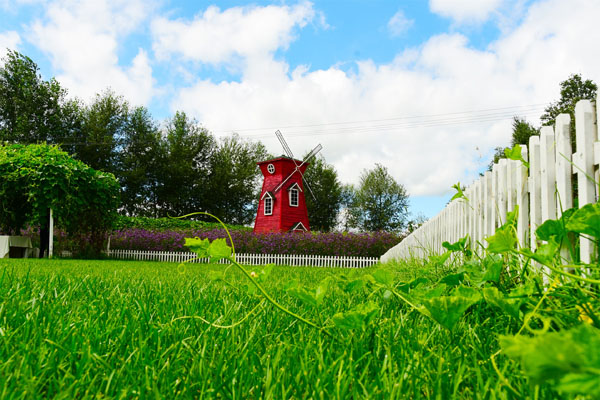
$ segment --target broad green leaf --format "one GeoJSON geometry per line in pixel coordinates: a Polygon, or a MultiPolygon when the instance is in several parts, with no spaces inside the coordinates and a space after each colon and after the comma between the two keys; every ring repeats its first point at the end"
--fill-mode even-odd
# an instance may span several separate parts
{"type": "Polygon", "coordinates": [[[449,286],[457,286],[461,284],[464,279],[465,272],[460,272],[458,273],[449,274],[440,279],[439,283],[443,283],[449,286]]]}
{"type": "Polygon", "coordinates": [[[520,145],[516,144],[512,149],[508,148],[505,148],[504,151],[506,158],[512,160],[521,161],[528,169],[529,167],[529,163],[524,160],[522,156],[522,151],[520,145]]]}
{"type": "Polygon", "coordinates": [[[424,305],[433,319],[448,330],[452,330],[455,325],[467,309],[480,300],[482,296],[476,291],[467,291],[463,290],[459,291],[460,295],[440,296],[435,298],[425,299],[422,301],[424,305]]]}
{"type": "Polygon", "coordinates": [[[458,251],[462,251],[465,249],[469,236],[465,236],[457,241],[457,242],[450,244],[450,243],[446,241],[442,243],[442,246],[447,249],[447,250],[456,252],[458,251]]]}
{"type": "Polygon", "coordinates": [[[377,282],[384,285],[389,285],[393,284],[394,279],[394,275],[391,271],[384,269],[379,268],[371,274],[375,280],[377,282]]]}
{"type": "Polygon", "coordinates": [[[346,330],[359,329],[365,326],[376,314],[379,310],[379,306],[370,301],[369,302],[361,304],[344,313],[336,313],[332,318],[333,321],[336,327],[346,330]]]}
{"type": "Polygon", "coordinates": [[[488,287],[483,289],[483,295],[486,302],[491,305],[499,308],[507,314],[513,318],[519,320],[520,318],[520,307],[523,301],[519,299],[509,299],[495,287],[488,287]]]}
{"type": "Polygon", "coordinates": [[[210,245],[208,249],[208,253],[211,262],[214,262],[224,258],[227,258],[231,256],[231,247],[227,245],[226,240],[222,238],[220,239],[215,239],[210,245]]]}
{"type": "Polygon", "coordinates": [[[215,281],[219,281],[224,280],[224,270],[212,270],[214,271],[209,271],[208,275],[210,280],[215,281]]]}
{"type": "Polygon", "coordinates": [[[584,206],[574,212],[566,224],[566,228],[570,231],[587,234],[599,239],[600,239],[600,203],[592,203],[584,206]]]}
{"type": "Polygon", "coordinates": [[[528,249],[522,249],[519,253],[531,258],[540,263],[547,266],[553,266],[557,256],[558,256],[560,250],[560,246],[558,242],[556,242],[553,236],[550,241],[547,243],[542,244],[537,248],[535,254],[528,249]]]}
{"type": "Polygon", "coordinates": [[[367,280],[366,282],[366,280],[362,278],[358,278],[349,282],[344,286],[344,290],[349,293],[350,293],[361,290],[366,287],[367,280]]]}
{"type": "Polygon", "coordinates": [[[269,264],[265,266],[261,269],[261,270],[257,275],[255,279],[259,282],[262,283],[266,282],[274,267],[274,264],[269,264]]]}
{"type": "Polygon", "coordinates": [[[600,385],[598,385],[600,374],[600,330],[584,324],[574,328],[557,332],[546,332],[533,337],[523,336],[499,336],[499,342],[504,353],[520,363],[523,370],[533,383],[539,384],[548,381],[558,381],[557,388],[573,395],[577,394],[588,395],[596,399],[600,394],[600,385]],[[590,383],[595,381],[595,385],[590,383]]]}
{"type": "Polygon", "coordinates": [[[290,288],[286,292],[305,303],[310,305],[314,307],[317,307],[319,303],[316,298],[314,294],[308,291],[302,286],[298,285],[298,286],[290,288]]]}
{"type": "Polygon", "coordinates": [[[317,303],[317,305],[320,305],[325,297],[329,290],[331,280],[329,277],[322,280],[317,287],[315,291],[315,299],[317,303]]]}
{"type": "Polygon", "coordinates": [[[208,257],[208,249],[210,245],[210,241],[207,239],[200,239],[197,237],[193,238],[185,238],[185,246],[189,248],[192,252],[196,253],[199,258],[203,258],[208,257]]]}
{"type": "Polygon", "coordinates": [[[397,289],[407,293],[409,292],[409,290],[417,288],[420,285],[425,284],[429,282],[429,280],[423,277],[420,277],[406,283],[403,283],[397,286],[397,289]]]}
{"type": "Polygon", "coordinates": [[[500,275],[503,267],[503,260],[501,256],[489,254],[482,261],[485,271],[481,281],[488,282],[493,282],[498,283],[500,279],[500,275]]]}
{"type": "Polygon", "coordinates": [[[546,241],[555,236],[561,238],[564,236],[565,232],[564,228],[559,220],[547,220],[537,228],[535,232],[537,239],[540,240],[546,241]]]}
{"type": "Polygon", "coordinates": [[[517,243],[517,239],[515,231],[509,227],[503,227],[498,229],[495,234],[484,239],[489,243],[487,248],[488,252],[497,254],[506,253],[514,250],[517,243]]]}

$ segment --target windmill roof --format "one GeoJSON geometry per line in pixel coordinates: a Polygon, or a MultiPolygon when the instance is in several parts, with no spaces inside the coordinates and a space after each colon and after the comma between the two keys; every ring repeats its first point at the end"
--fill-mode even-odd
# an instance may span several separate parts
{"type": "MultiPolygon", "coordinates": [[[[302,163],[302,160],[294,159],[290,157],[283,155],[279,156],[279,157],[263,161],[259,162],[257,162],[257,165],[261,165],[267,163],[271,163],[277,161],[284,160],[288,160],[292,161],[295,160],[298,164],[302,163]]],[[[311,163],[306,162],[305,165],[309,165],[311,163]]]]}

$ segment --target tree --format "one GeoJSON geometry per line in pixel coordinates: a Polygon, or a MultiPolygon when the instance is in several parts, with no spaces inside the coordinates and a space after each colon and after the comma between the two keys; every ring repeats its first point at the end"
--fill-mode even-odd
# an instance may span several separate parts
{"type": "Polygon", "coordinates": [[[0,229],[12,233],[17,233],[28,224],[40,226],[42,238],[47,237],[48,228],[47,223],[50,208],[58,225],[65,227],[68,233],[89,235],[91,242],[81,241],[79,249],[83,251],[86,243],[90,243],[95,250],[99,251],[105,234],[111,227],[115,217],[118,204],[119,185],[112,174],[97,171],[79,161],[75,160],[56,146],[42,145],[28,145],[14,144],[0,147],[0,185],[0,229]]]}
{"type": "Polygon", "coordinates": [[[156,194],[159,183],[159,172],[164,166],[163,160],[164,156],[164,146],[159,128],[145,107],[137,107],[130,112],[125,129],[123,131],[122,150],[119,156],[122,209],[127,215],[144,216],[151,216],[155,214],[157,201],[156,194]]]}
{"type": "MultiPolygon", "coordinates": [[[[528,145],[530,136],[539,135],[539,129],[535,127],[528,122],[523,118],[517,117],[513,117],[512,128],[511,148],[518,144],[528,145]]],[[[506,148],[502,147],[496,147],[494,150],[495,152],[492,160],[488,166],[488,170],[492,170],[494,164],[498,162],[501,159],[506,157],[504,152],[506,148]]]]}
{"type": "Polygon", "coordinates": [[[408,195],[403,185],[397,183],[384,166],[377,164],[373,170],[365,171],[361,174],[359,186],[355,193],[354,199],[349,210],[351,218],[351,225],[365,231],[398,231],[404,228],[408,214],[408,195]]]}
{"type": "Polygon", "coordinates": [[[102,93],[97,94],[93,102],[82,110],[82,128],[78,135],[71,140],[76,143],[74,156],[93,168],[115,174],[119,179],[122,168],[120,164],[120,155],[128,123],[129,106],[126,100],[121,96],[116,95],[113,91],[109,90],[102,93]]]}
{"type": "Polygon", "coordinates": [[[337,219],[342,203],[342,186],[338,178],[335,168],[331,165],[326,163],[325,159],[321,156],[317,156],[311,162],[304,175],[316,199],[314,199],[306,187],[304,193],[307,205],[309,219],[310,225],[312,230],[326,232],[330,231],[335,227],[337,219]]]}
{"type": "Polygon", "coordinates": [[[598,88],[596,84],[591,80],[585,80],[578,74],[573,74],[566,80],[560,83],[560,99],[546,107],[545,112],[540,118],[544,126],[553,126],[558,115],[565,112],[571,116],[571,124],[570,129],[573,152],[576,150],[575,129],[575,120],[574,116],[575,106],[578,101],[586,99],[589,100],[595,100],[598,88]]]}
{"type": "Polygon", "coordinates": [[[77,124],[77,112],[76,101],[66,99],[66,92],[54,78],[46,82],[40,75],[38,66],[28,57],[17,52],[9,50],[3,59],[4,65],[0,66],[0,141],[15,143],[59,143],[63,141],[65,135],[73,130],[73,126],[77,124]]]}
{"type": "Polygon", "coordinates": [[[173,118],[166,122],[166,138],[164,144],[164,163],[158,178],[160,182],[157,189],[158,205],[158,216],[182,215],[194,212],[207,210],[208,180],[212,155],[216,145],[214,137],[194,120],[189,119],[185,113],[177,111],[173,118]]]}
{"type": "Polygon", "coordinates": [[[269,157],[263,143],[243,140],[236,134],[221,140],[211,156],[210,161],[210,171],[206,188],[206,210],[228,223],[242,225],[251,223],[255,215],[260,191],[260,180],[261,174],[256,163],[269,157]]]}

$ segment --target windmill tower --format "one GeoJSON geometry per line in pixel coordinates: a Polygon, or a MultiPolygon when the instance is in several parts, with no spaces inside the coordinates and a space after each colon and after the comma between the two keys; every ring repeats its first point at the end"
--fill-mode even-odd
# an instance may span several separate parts
{"type": "Polygon", "coordinates": [[[254,233],[298,231],[310,231],[304,188],[308,189],[314,199],[312,191],[304,178],[304,173],[309,164],[308,162],[323,148],[319,143],[306,157],[303,161],[295,159],[280,131],[275,132],[287,156],[283,156],[257,163],[264,177],[254,228],[254,233]]]}

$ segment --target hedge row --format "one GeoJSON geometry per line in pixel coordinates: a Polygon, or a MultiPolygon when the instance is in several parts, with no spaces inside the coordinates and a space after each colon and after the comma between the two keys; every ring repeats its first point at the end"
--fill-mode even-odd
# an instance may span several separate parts
{"type": "MultiPolygon", "coordinates": [[[[368,233],[322,233],[306,232],[254,234],[250,231],[237,230],[231,232],[236,252],[240,253],[263,254],[297,254],[312,255],[345,256],[379,257],[402,240],[402,236],[386,232],[368,233]]],[[[184,237],[192,237],[207,238],[211,240],[228,236],[223,229],[203,230],[171,230],[155,231],[135,228],[114,231],[111,236],[111,249],[143,250],[158,251],[189,251],[184,246],[184,237]]]]}
{"type": "MultiPolygon", "coordinates": [[[[174,230],[201,231],[218,229],[222,226],[216,222],[210,222],[186,219],[166,218],[132,217],[119,215],[114,224],[115,230],[134,229],[140,229],[152,231],[167,231],[174,230]]],[[[226,225],[230,231],[237,230],[251,231],[252,228],[239,225],[230,225],[226,225]]]]}

